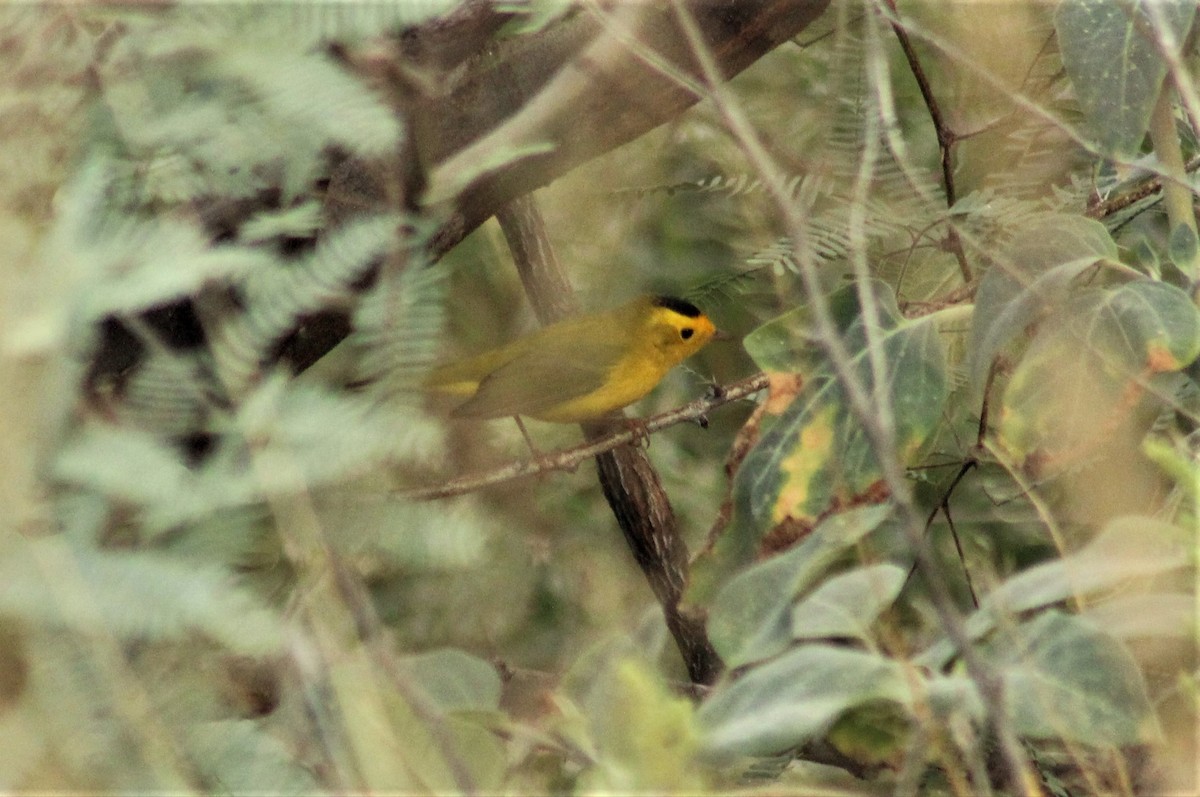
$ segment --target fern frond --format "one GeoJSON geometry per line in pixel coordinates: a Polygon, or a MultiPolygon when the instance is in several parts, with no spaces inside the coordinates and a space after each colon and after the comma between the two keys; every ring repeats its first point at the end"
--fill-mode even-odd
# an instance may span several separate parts
{"type": "Polygon", "coordinates": [[[355,315],[355,331],[347,342],[361,352],[354,381],[370,383],[372,393],[389,398],[416,391],[429,369],[436,361],[445,323],[445,302],[448,285],[448,269],[410,264],[397,280],[384,280],[360,302],[355,315]]]}
{"type": "Polygon", "coordinates": [[[290,493],[303,488],[342,483],[389,462],[430,460],[440,448],[443,434],[439,424],[416,411],[396,406],[380,407],[359,397],[293,381],[279,374],[254,391],[237,411],[236,428],[246,440],[254,441],[257,485],[263,494],[290,493]]]}
{"type": "Polygon", "coordinates": [[[241,49],[223,53],[214,66],[219,73],[247,87],[260,104],[266,117],[274,121],[276,126],[303,131],[322,145],[340,145],[353,154],[365,157],[375,157],[394,151],[401,138],[401,125],[395,114],[360,81],[352,77],[326,56],[313,54],[295,54],[241,49]]]}
{"type": "Polygon", "coordinates": [[[120,421],[134,428],[144,430],[163,437],[178,437],[201,431],[212,408],[208,377],[196,357],[170,351],[160,346],[139,363],[123,383],[122,400],[115,406],[115,414],[120,421]]]}
{"type": "Polygon", "coordinates": [[[240,285],[245,309],[230,316],[213,334],[210,343],[219,376],[234,395],[239,395],[258,378],[273,349],[283,337],[296,327],[301,318],[336,305],[353,295],[353,285],[381,263],[385,255],[397,245],[396,218],[389,215],[349,223],[325,237],[311,254],[297,262],[254,271],[240,285]]]}
{"type": "Polygon", "coordinates": [[[255,655],[277,652],[282,645],[284,634],[280,618],[248,593],[238,588],[224,571],[145,552],[108,553],[70,547],[60,540],[48,539],[26,543],[22,552],[11,552],[0,561],[0,578],[6,586],[0,593],[0,614],[44,628],[59,628],[87,636],[104,631],[121,639],[180,640],[198,632],[233,651],[255,655]]]}
{"type": "Polygon", "coordinates": [[[312,238],[322,226],[321,207],[315,200],[309,200],[295,206],[280,210],[264,211],[254,215],[239,229],[239,241],[246,244],[260,243],[276,238],[312,238]]]}

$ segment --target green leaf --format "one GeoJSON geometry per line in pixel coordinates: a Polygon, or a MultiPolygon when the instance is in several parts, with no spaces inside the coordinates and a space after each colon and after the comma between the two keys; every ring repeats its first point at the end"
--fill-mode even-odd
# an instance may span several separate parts
{"type": "Polygon", "coordinates": [[[839,752],[857,762],[872,765],[888,762],[904,750],[913,722],[909,713],[896,703],[888,700],[882,700],[864,703],[845,712],[828,731],[827,736],[830,742],[839,752]]]}
{"type": "Polygon", "coordinates": [[[792,609],[792,636],[798,639],[811,639],[841,637],[870,638],[870,628],[882,611],[892,604],[907,578],[907,571],[893,564],[881,563],[843,573],[828,580],[792,609]]]}
{"type": "Polygon", "coordinates": [[[1154,741],[1159,735],[1141,673],[1131,655],[1120,643],[1085,620],[1054,611],[1042,615],[1005,635],[998,651],[1005,691],[1005,703],[1017,733],[1025,737],[1068,740],[1096,746],[1123,746],[1154,741]]]}
{"type": "Polygon", "coordinates": [[[1169,256],[1172,262],[1187,274],[1192,273],[1197,255],[1198,244],[1196,230],[1186,224],[1182,223],[1175,226],[1169,237],[1168,246],[1169,256]]]}
{"type": "MultiPolygon", "coordinates": [[[[1142,517],[1132,516],[1111,521],[1088,545],[1068,556],[1032,567],[1011,577],[986,596],[981,607],[967,619],[966,628],[971,639],[979,639],[1015,615],[1059,603],[1074,597],[1081,598],[1118,587],[1132,579],[1153,575],[1186,566],[1189,560],[1184,531],[1172,525],[1142,517]]],[[[942,640],[917,657],[915,663],[937,670],[942,670],[954,655],[954,646],[947,640],[942,640]]]]}
{"type": "Polygon", "coordinates": [[[1147,10],[1148,3],[1123,0],[1063,0],[1054,19],[1065,68],[1093,134],[1104,152],[1123,157],[1133,156],[1139,151],[1168,66],[1161,53],[1162,32],[1169,32],[1176,43],[1185,41],[1195,13],[1195,4],[1189,1],[1153,0],[1154,14],[1147,10]],[[1160,21],[1166,31],[1155,31],[1155,19],[1160,21]]]}
{"type": "Polygon", "coordinates": [[[828,645],[806,645],[790,651],[779,658],[753,670],[734,682],[722,684],[702,706],[698,714],[703,734],[703,745],[713,754],[769,755],[821,735],[846,711],[870,703],[890,701],[906,707],[911,703],[910,689],[902,664],[875,654],[828,645]]]}
{"type": "MultiPolygon", "coordinates": [[[[807,381],[793,402],[746,457],[737,475],[734,488],[736,507],[745,510],[728,532],[755,535],[787,519],[810,524],[833,506],[846,503],[866,493],[882,476],[862,424],[853,414],[843,388],[826,367],[807,381]]],[[[948,389],[944,357],[935,322],[925,319],[904,321],[888,288],[872,283],[882,322],[875,336],[884,370],[883,400],[894,414],[897,452],[905,459],[917,450],[939,420],[948,389]]],[[[857,311],[844,334],[855,373],[870,395],[874,381],[862,315],[857,311]]],[[[858,302],[852,285],[837,292],[832,299],[836,307],[858,302]]]]}
{"type": "MultiPolygon", "coordinates": [[[[823,351],[817,342],[811,306],[806,304],[789,311],[757,328],[743,338],[743,345],[760,370],[815,375],[824,367],[823,351]]],[[[855,290],[851,287],[837,290],[828,298],[830,314],[838,330],[844,333],[851,329],[861,314],[855,290]]],[[[876,294],[887,295],[882,291],[876,290],[876,294]]]]}
{"type": "Polygon", "coordinates": [[[708,629],[711,641],[730,668],[773,656],[783,651],[793,640],[791,610],[795,597],[808,588],[855,544],[882,523],[890,512],[890,505],[876,505],[847,511],[827,518],[793,549],[746,569],[728,582],[716,596],[709,614],[708,629]]]}
{"type": "Polygon", "coordinates": [[[1045,214],[1024,227],[1021,235],[996,256],[996,263],[983,277],[976,295],[969,352],[969,365],[972,383],[981,389],[994,359],[1034,322],[1058,306],[1075,278],[1101,259],[1117,260],[1118,252],[1116,244],[1100,222],[1068,214],[1045,214]]]}
{"type": "MultiPolygon", "coordinates": [[[[871,496],[883,478],[866,431],[850,408],[846,395],[827,362],[817,363],[793,401],[765,432],[744,460],[736,476],[733,491],[733,521],[709,554],[693,570],[689,599],[703,603],[729,572],[750,561],[767,532],[785,523],[797,537],[835,507],[879,500],[871,496]]],[[[877,347],[883,380],[880,399],[893,413],[896,451],[904,462],[914,455],[940,420],[949,389],[945,358],[935,315],[908,322],[902,318],[890,288],[876,281],[870,284],[881,327],[871,337],[877,347]]],[[[869,394],[873,394],[874,374],[867,346],[868,338],[856,288],[850,284],[830,296],[831,309],[851,359],[850,368],[869,394]]],[[[799,364],[806,355],[803,347],[793,350],[790,343],[813,333],[787,330],[807,317],[801,312],[779,318],[770,335],[764,333],[759,352],[768,351],[778,365],[799,364]]]]}
{"type": "Polygon", "coordinates": [[[411,675],[414,680],[442,711],[494,711],[498,709],[501,691],[500,677],[492,665],[483,660],[456,649],[442,649],[400,659],[399,665],[411,675]]]}

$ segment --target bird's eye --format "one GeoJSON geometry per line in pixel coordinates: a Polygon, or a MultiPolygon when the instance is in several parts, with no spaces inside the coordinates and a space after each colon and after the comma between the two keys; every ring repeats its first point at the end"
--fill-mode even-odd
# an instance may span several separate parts
{"type": "Polygon", "coordinates": [[[691,338],[694,333],[694,329],[689,327],[685,327],[680,330],[680,335],[683,340],[687,340],[691,338]]]}

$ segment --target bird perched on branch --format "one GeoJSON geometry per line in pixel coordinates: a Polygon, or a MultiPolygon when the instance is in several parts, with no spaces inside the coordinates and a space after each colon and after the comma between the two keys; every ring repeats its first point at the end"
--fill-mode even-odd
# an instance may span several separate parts
{"type": "Polygon", "coordinates": [[[439,393],[468,397],[451,412],[454,416],[484,419],[525,416],[552,422],[572,423],[599,419],[647,395],[672,368],[716,338],[725,337],[699,308],[685,300],[668,296],[643,296],[610,310],[576,317],[540,329],[512,342],[434,369],[426,380],[425,388],[439,393]]]}

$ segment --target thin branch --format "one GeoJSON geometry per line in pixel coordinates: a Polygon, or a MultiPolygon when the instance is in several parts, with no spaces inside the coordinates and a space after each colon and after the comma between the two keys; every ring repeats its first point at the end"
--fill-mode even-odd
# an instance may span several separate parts
{"type": "Polygon", "coordinates": [[[904,53],[907,62],[919,89],[937,134],[943,181],[948,206],[953,206],[956,200],[956,191],[953,172],[953,161],[952,148],[957,142],[958,136],[947,124],[931,87],[930,82],[906,30],[900,20],[895,0],[883,0],[895,16],[889,23],[904,53]]]}
{"type": "MultiPolygon", "coordinates": [[[[1094,219],[1102,219],[1121,211],[1163,190],[1163,178],[1156,174],[1147,177],[1124,192],[1103,200],[1093,201],[1084,211],[1083,216],[1094,219]]],[[[1183,171],[1190,174],[1200,168],[1200,156],[1194,156],[1184,166],[1183,171]]]]}
{"type": "Polygon", "coordinates": [[[622,429],[586,443],[550,453],[535,459],[515,461],[485,473],[469,475],[432,487],[399,490],[394,495],[409,500],[434,500],[465,494],[517,479],[553,471],[574,471],[580,463],[597,455],[623,446],[637,443],[647,435],[683,422],[695,422],[704,425],[710,411],[725,404],[746,398],[768,387],[766,374],[760,373],[715,390],[715,395],[705,396],[671,410],[647,418],[639,428],[622,429]]]}

